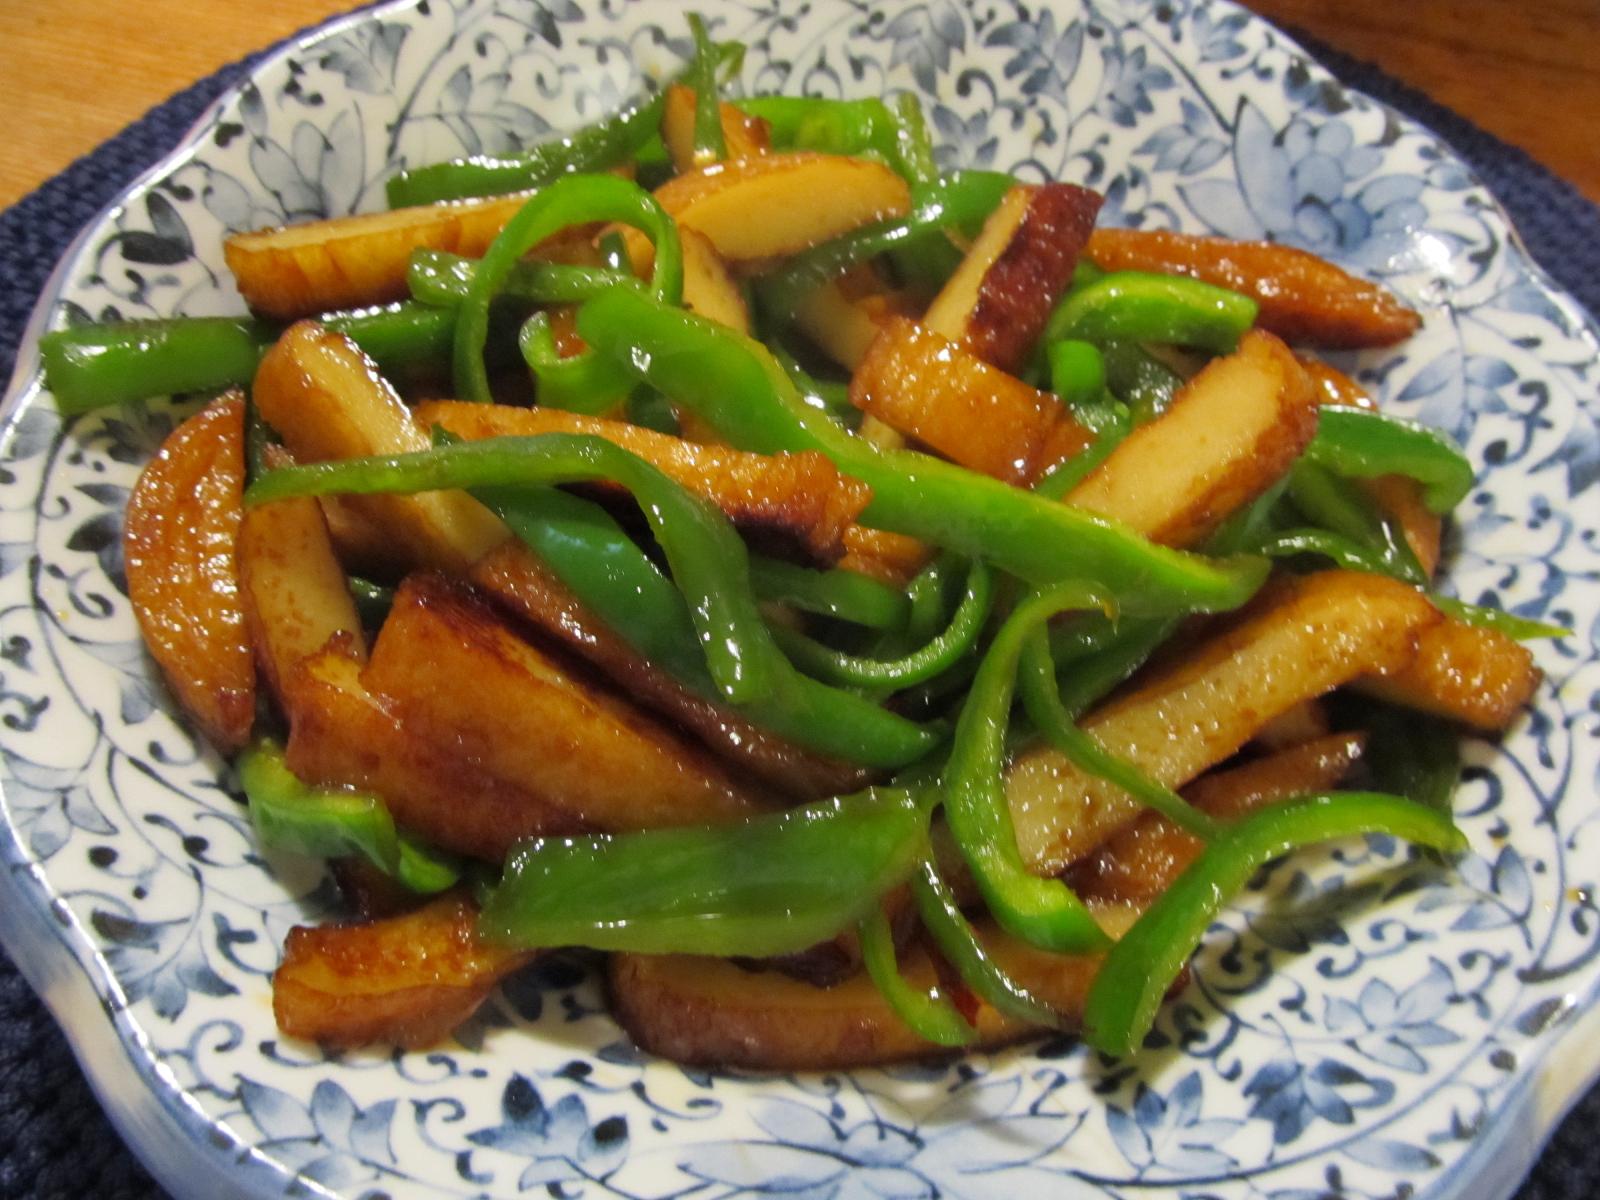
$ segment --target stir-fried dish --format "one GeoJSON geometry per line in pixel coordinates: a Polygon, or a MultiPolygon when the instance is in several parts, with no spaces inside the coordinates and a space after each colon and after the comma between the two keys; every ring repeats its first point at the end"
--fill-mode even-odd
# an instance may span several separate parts
{"type": "Polygon", "coordinates": [[[1307,351],[1395,345],[1420,319],[1388,292],[1294,248],[1095,225],[1102,197],[1070,182],[1024,183],[998,172],[939,171],[915,100],[724,99],[740,55],[692,21],[698,52],[677,81],[619,116],[517,156],[421,166],[390,181],[391,211],[230,236],[225,258],[254,316],[73,327],[44,338],[46,382],[65,412],[180,392],[212,396],[173,432],[132,491],[125,529],[128,592],[154,657],[186,715],[234,765],[263,847],[327,858],[353,909],[349,922],[292,930],[272,986],[282,1032],[332,1045],[423,1045],[448,1035],[509,974],[554,947],[604,951],[612,1011],[642,1048],[685,1062],[791,1069],[861,1065],[1072,1028],[1105,1053],[1135,1052],[1217,911],[1266,861],[1313,842],[1378,832],[1447,853],[1465,845],[1449,814],[1460,730],[1503,731],[1539,680],[1522,639],[1552,631],[1436,592],[1443,520],[1474,484],[1462,452],[1436,432],[1380,411],[1363,386],[1307,351]]]}

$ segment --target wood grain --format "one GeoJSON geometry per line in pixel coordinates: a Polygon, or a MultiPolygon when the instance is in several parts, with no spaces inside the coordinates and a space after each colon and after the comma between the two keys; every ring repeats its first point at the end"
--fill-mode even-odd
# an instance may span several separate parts
{"type": "MultiPolygon", "coordinates": [[[[131,4],[96,0],[0,0],[0,79],[6,79],[13,106],[0,167],[0,208],[10,204],[176,91],[262,46],[351,7],[346,0],[277,0],[270,4],[241,4],[234,0],[143,0],[131,4]]],[[[1247,5],[1276,22],[1305,29],[1328,44],[1381,67],[1524,150],[1600,202],[1600,154],[1593,139],[1600,122],[1600,5],[1596,0],[1542,0],[1538,5],[1483,0],[1251,0],[1247,5]]]]}

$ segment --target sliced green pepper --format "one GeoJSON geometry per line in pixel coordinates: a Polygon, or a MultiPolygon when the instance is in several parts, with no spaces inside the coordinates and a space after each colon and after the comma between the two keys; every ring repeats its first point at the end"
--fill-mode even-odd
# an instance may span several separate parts
{"type": "Polygon", "coordinates": [[[1108,390],[1130,408],[1135,424],[1142,424],[1168,411],[1184,380],[1169,367],[1151,354],[1138,342],[1123,338],[1104,338],[1098,343],[1102,358],[1108,390]]]}
{"type": "Polygon", "coordinates": [[[358,854],[411,890],[425,895],[448,889],[461,878],[456,861],[397,831],[386,806],[371,794],[306,786],[288,770],[281,746],[264,739],[247,748],[237,761],[238,776],[249,803],[252,823],[262,846],[326,859],[358,854]]]}
{"type": "Polygon", "coordinates": [[[993,589],[991,571],[981,559],[972,561],[966,591],[946,630],[914,651],[898,659],[887,661],[861,657],[838,652],[804,635],[777,626],[773,631],[780,645],[795,663],[823,681],[841,685],[898,690],[920,684],[947,670],[974,649],[991,609],[993,589]]]}
{"type": "Polygon", "coordinates": [[[1398,417],[1354,408],[1328,405],[1319,409],[1318,430],[1304,453],[1306,458],[1346,478],[1371,478],[1387,475],[1401,475],[1422,482],[1424,503],[1436,514],[1447,514],[1470,492],[1475,480],[1472,466],[1458,446],[1440,432],[1398,417]]]}
{"type": "Polygon", "coordinates": [[[1117,271],[1069,293],[1052,314],[1042,340],[1047,345],[1064,337],[1098,342],[1118,338],[1172,343],[1221,353],[1234,350],[1240,337],[1254,324],[1258,305],[1248,297],[1186,277],[1117,271]]]}
{"type": "Polygon", "coordinates": [[[925,927],[948,962],[954,967],[966,986],[997,1010],[1022,1020],[1048,1027],[1059,1027],[1061,1016],[1004,972],[987,952],[963,914],[953,893],[930,858],[922,860],[911,880],[912,892],[925,927]]]}
{"type": "Polygon", "coordinates": [[[1453,597],[1430,593],[1430,600],[1444,613],[1468,624],[1494,630],[1516,640],[1568,637],[1574,632],[1569,628],[1525,617],[1497,608],[1468,603],[1453,597]]]}
{"type": "Polygon", "coordinates": [[[862,921],[858,929],[864,965],[875,986],[905,1024],[922,1039],[936,1045],[956,1047],[969,1044],[975,1038],[975,1031],[936,986],[926,991],[913,987],[899,971],[890,924],[879,907],[862,921]]]}
{"type": "Polygon", "coordinates": [[[752,584],[758,599],[788,604],[801,610],[874,629],[895,631],[904,629],[909,618],[910,600],[905,592],[898,591],[868,576],[847,569],[815,570],[760,556],[752,556],[750,562],[752,584]]]}
{"type": "MultiPolygon", "coordinates": [[[[522,256],[537,243],[571,225],[600,220],[616,221],[640,228],[655,243],[655,260],[650,286],[651,295],[664,304],[677,305],[682,295],[682,259],[676,224],[649,194],[630,181],[608,175],[582,175],[563,177],[532,197],[507,223],[478,264],[457,311],[453,352],[454,377],[460,398],[485,402],[491,398],[483,357],[488,334],[490,303],[522,256]]],[[[621,372],[594,367],[605,379],[620,378],[621,372]]],[[[587,351],[573,362],[591,361],[587,351]]]]}
{"type": "Polygon", "coordinates": [[[1292,850],[1322,841],[1368,833],[1384,833],[1449,853],[1466,849],[1466,838],[1445,815],[1400,798],[1379,793],[1348,792],[1307,796],[1255,812],[1229,826],[1115,944],[1091,987],[1084,1014],[1084,1039],[1105,1054],[1129,1055],[1138,1049],[1152,1024],[1161,999],[1226,900],[1236,894],[1265,863],[1292,850]]]}
{"type": "Polygon", "coordinates": [[[704,21],[699,13],[691,12],[686,17],[696,50],[684,80],[695,92],[695,106],[693,128],[693,162],[696,167],[722,161],[727,153],[721,117],[721,102],[718,83],[718,50],[708,35],[704,21]]]}
{"type": "MultiPolygon", "coordinates": [[[[251,383],[261,356],[281,332],[274,324],[241,318],[177,318],[80,326],[49,332],[40,339],[39,349],[46,387],[52,392],[62,413],[69,416],[158,396],[218,390],[251,383]]],[[[455,325],[454,313],[416,304],[398,304],[322,315],[319,320],[330,329],[350,336],[387,374],[447,362],[455,325]]]]}
{"type": "MultiPolygon", "coordinates": [[[[612,286],[642,286],[632,273],[610,267],[594,267],[526,260],[516,262],[504,279],[500,292],[504,297],[540,304],[579,303],[612,286]]],[[[479,260],[433,250],[422,249],[412,252],[407,273],[408,286],[415,300],[435,307],[452,308],[459,306],[467,297],[479,260]]]]}
{"type": "MultiPolygon", "coordinates": [[[[402,493],[449,488],[515,488],[606,479],[621,483],[635,495],[672,569],[677,613],[687,600],[688,619],[707,671],[719,695],[776,729],[775,713],[786,728],[805,735],[805,742],[850,761],[879,766],[900,766],[920,758],[935,743],[937,735],[858,697],[811,680],[793,669],[762,620],[749,582],[746,549],[722,513],[662,475],[656,468],[608,441],[587,435],[550,434],[535,438],[499,438],[442,446],[420,453],[296,466],[267,473],[246,491],[247,506],[295,495],[402,493]]],[[[653,645],[643,651],[676,672],[684,652],[653,645]]],[[[640,632],[660,632],[672,618],[665,610],[640,632]]],[[[625,639],[636,632],[627,625],[609,622],[625,639]]],[[[604,590],[598,586],[582,598],[590,601],[604,590]]],[[[635,599],[619,594],[617,603],[635,599]]]]}
{"type": "Polygon", "coordinates": [[[1383,573],[1419,586],[1426,584],[1428,578],[1400,529],[1348,481],[1308,458],[1302,457],[1289,471],[1286,494],[1295,508],[1315,524],[1354,543],[1376,557],[1384,565],[1383,573]]]}
{"type": "Polygon", "coordinates": [[[693,409],[734,445],[763,452],[820,450],[845,473],[865,481],[874,493],[862,521],[988,560],[1032,583],[1044,585],[1068,579],[1090,579],[1114,594],[1124,611],[1231,609],[1244,602],[1265,577],[1266,563],[1258,558],[1213,562],[1152,544],[1109,521],[1021,491],[999,481],[913,451],[883,451],[852,435],[804,403],[782,368],[759,343],[694,315],[617,288],[582,306],[578,330],[593,348],[625,363],[676,402],[693,409]]]}
{"type": "Polygon", "coordinates": [[[654,830],[630,834],[524,840],[511,849],[500,883],[489,891],[479,921],[480,932],[489,938],[531,948],[577,945],[605,950],[763,957],[799,952],[856,924],[875,910],[882,895],[908,878],[926,847],[927,817],[909,791],[878,789],[723,826],[654,830]]]}
{"type": "Polygon", "coordinates": [[[991,913],[1004,928],[1033,945],[1063,953],[1083,953],[1103,948],[1109,940],[1078,897],[1061,881],[1030,874],[1019,852],[1002,776],[1008,718],[1022,647],[1031,634],[1053,615],[1070,608],[1103,609],[1106,598],[1085,586],[1068,584],[1045,590],[1021,603],[1001,627],[985,655],[958,720],[945,775],[944,815],[991,913]]]}
{"type": "Polygon", "coordinates": [[[478,155],[401,171],[387,182],[387,199],[391,208],[431,204],[444,201],[504,194],[543,187],[568,173],[600,171],[626,162],[659,128],[664,107],[663,93],[613,116],[516,155],[497,157],[478,155]]]}
{"type": "Polygon", "coordinates": [[[1208,840],[1218,835],[1218,823],[1131,763],[1105,750],[1094,737],[1079,727],[1061,699],[1046,630],[1036,629],[1023,646],[1019,675],[1019,689],[1028,716],[1051,744],[1080,770],[1111,782],[1139,802],[1199,839],[1208,840]]]}
{"type": "Polygon", "coordinates": [[[523,324],[518,336],[518,346],[536,381],[536,401],[542,406],[591,415],[609,414],[623,406],[636,386],[633,377],[608,359],[587,352],[564,358],[555,343],[553,330],[548,312],[538,312],[523,324]]]}

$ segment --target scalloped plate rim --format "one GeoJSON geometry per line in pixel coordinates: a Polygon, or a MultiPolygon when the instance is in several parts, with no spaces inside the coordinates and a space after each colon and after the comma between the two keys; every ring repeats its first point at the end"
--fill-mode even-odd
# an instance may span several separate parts
{"type": "MultiPolygon", "coordinates": [[[[76,915],[55,916],[52,892],[36,878],[37,864],[21,842],[6,798],[0,793],[0,911],[13,915],[0,922],[0,942],[61,1028],[96,1097],[125,1142],[161,1185],[172,1190],[192,1178],[178,1161],[207,1167],[252,1165],[252,1172],[210,1174],[206,1195],[258,1200],[283,1193],[269,1188],[264,1173],[302,1193],[340,1200],[340,1196],[242,1141],[224,1124],[197,1111],[182,1090],[168,1085],[148,1051],[149,1037],[116,998],[121,990],[105,958],[84,932],[76,915]],[[158,1128],[144,1128],[152,1110],[171,1122],[158,1128]],[[138,1081],[137,1091],[125,1087],[128,1078],[138,1081]]],[[[1483,1192],[1484,1175],[1473,1180],[1480,1200],[1506,1200],[1522,1183],[1558,1125],[1584,1092],[1600,1080],[1600,1054],[1592,1034],[1600,1030],[1600,979],[1598,975],[1583,999],[1572,1004],[1561,1019],[1565,1028],[1516,1065],[1517,1078],[1492,1114],[1494,1129],[1434,1180],[1432,1187],[1458,1197],[1454,1182],[1487,1164],[1495,1166],[1492,1189],[1483,1192]]],[[[0,436],[4,436],[40,393],[38,345],[75,261],[103,221],[198,148],[221,114],[259,75],[317,42],[389,11],[414,8],[422,0],[380,0],[297,32],[261,54],[201,112],[168,151],[121,189],[74,236],[51,272],[20,333],[14,366],[0,409],[0,436]]],[[[1578,313],[1582,334],[1600,359],[1600,320],[1558,283],[1530,252],[1509,213],[1474,167],[1423,121],[1340,80],[1340,85],[1401,122],[1437,137],[1503,221],[1513,253],[1544,294],[1578,313]]],[[[1281,44],[1333,79],[1338,77],[1286,30],[1233,0],[1212,0],[1269,27],[1281,44]]]]}

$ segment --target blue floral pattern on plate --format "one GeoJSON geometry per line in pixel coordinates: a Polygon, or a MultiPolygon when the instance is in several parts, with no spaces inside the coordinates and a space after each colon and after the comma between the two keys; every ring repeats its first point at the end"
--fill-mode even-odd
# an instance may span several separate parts
{"type": "MultiPolygon", "coordinates": [[[[1600,1065],[1583,1037],[1600,970],[1596,886],[1600,577],[1593,513],[1600,465],[1594,324],[1529,264],[1498,208],[1437,138],[1335,82],[1271,28],[1230,5],[1203,0],[917,3],[820,0],[795,8],[706,0],[713,31],[748,42],[745,87],[838,95],[923,94],[946,161],[1082,181],[1105,191],[1110,221],[1290,241],[1381,279],[1426,313],[1426,330],[1400,349],[1347,361],[1396,410],[1452,430],[1486,468],[1448,548],[1457,592],[1577,631],[1539,650],[1548,678],[1532,711],[1500,748],[1472,741],[1460,815],[1475,852],[1445,874],[1383,837],[1296,858],[1268,869],[1211,935],[1137,1060],[1103,1061],[1066,1037],[946,1064],[786,1077],[689,1071],[646,1058],[619,1035],[582,957],[550,959],[514,981],[448,1045],[432,1053],[328,1055],[277,1037],[267,984],[286,928],[328,908],[320,875],[260,856],[223,766],[176,716],[139,643],[122,580],[118,516],[137,469],[183,411],[163,402],[62,424],[40,388],[27,350],[7,404],[0,500],[0,754],[6,943],[64,1021],[112,1114],[167,1185],[182,1195],[487,1195],[1009,1197],[1037,1192],[1096,1197],[1491,1197],[1509,1192],[1564,1099],[1600,1065]]],[[[671,67],[687,43],[670,7],[610,0],[411,0],[336,23],[273,57],[77,242],[41,302],[33,333],[64,321],[238,311],[217,247],[225,231],[374,207],[396,167],[458,154],[504,150],[603,114],[671,67]]]]}

